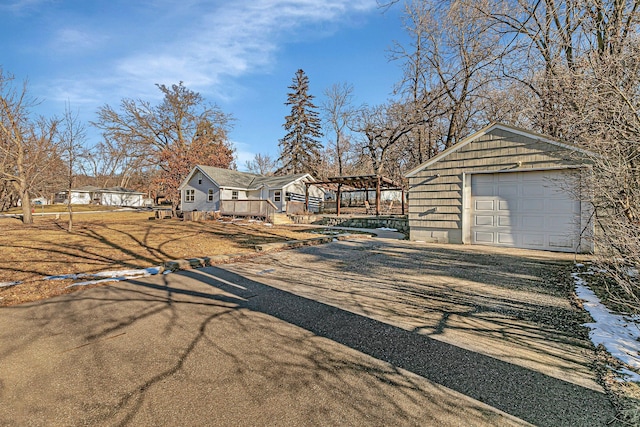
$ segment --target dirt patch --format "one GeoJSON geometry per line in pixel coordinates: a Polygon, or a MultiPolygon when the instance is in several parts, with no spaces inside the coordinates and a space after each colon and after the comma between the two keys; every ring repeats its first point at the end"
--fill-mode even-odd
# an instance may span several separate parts
{"type": "Polygon", "coordinates": [[[23,282],[15,286],[0,287],[0,305],[13,305],[71,292],[79,288],[66,288],[71,281],[42,281],[45,276],[79,273],[92,273],[109,270],[151,267],[173,259],[229,254],[253,253],[257,244],[271,243],[318,236],[301,229],[294,229],[283,226],[269,226],[260,222],[237,221],[233,222],[214,221],[198,222],[184,222],[180,220],[149,220],[150,212],[115,212],[74,215],[74,232],[66,232],[67,220],[64,216],[36,217],[34,225],[26,226],[16,219],[0,218],[0,227],[3,231],[0,235],[0,283],[13,282],[23,282]]]}

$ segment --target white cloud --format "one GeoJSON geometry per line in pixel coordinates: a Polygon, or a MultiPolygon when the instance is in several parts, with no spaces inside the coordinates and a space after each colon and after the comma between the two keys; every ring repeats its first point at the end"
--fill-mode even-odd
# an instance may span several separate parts
{"type": "MultiPolygon", "coordinates": [[[[281,44],[292,41],[296,32],[307,32],[309,27],[343,20],[352,12],[365,12],[376,8],[376,0],[242,0],[231,2],[218,2],[211,8],[210,3],[200,3],[191,10],[190,30],[181,32],[171,43],[154,46],[142,52],[119,59],[115,71],[121,79],[145,84],[154,83],[173,83],[183,80],[187,86],[196,89],[205,88],[220,95],[224,93],[224,80],[229,77],[235,77],[268,68],[281,44]]],[[[185,5],[180,8],[183,14],[185,5]]]]}
{"type": "Polygon", "coordinates": [[[34,10],[43,4],[49,3],[53,0],[14,0],[12,1],[8,1],[4,4],[0,3],[0,11],[4,10],[16,14],[23,14],[30,11],[34,10]]]}
{"type": "MultiPolygon", "coordinates": [[[[268,72],[277,52],[283,44],[326,35],[326,27],[333,28],[359,14],[377,10],[376,0],[236,0],[232,2],[220,0],[214,2],[198,0],[153,0],[145,4],[153,9],[136,9],[141,24],[123,39],[120,28],[101,26],[92,31],[93,27],[67,26],[56,31],[53,43],[58,47],[65,46],[78,50],[80,59],[86,49],[105,48],[104,56],[92,64],[93,70],[88,72],[86,67],[81,71],[47,83],[47,87],[42,89],[48,99],[56,101],[70,101],[71,105],[93,112],[102,104],[116,105],[124,98],[159,100],[162,95],[153,84],[172,84],[182,80],[187,87],[219,100],[228,100],[241,91],[236,78],[247,74],[268,72]],[[118,54],[127,43],[131,53],[118,54]]],[[[255,153],[237,146],[238,166],[252,159],[255,153]]],[[[50,0],[21,0],[25,4],[37,4],[50,0]]]]}

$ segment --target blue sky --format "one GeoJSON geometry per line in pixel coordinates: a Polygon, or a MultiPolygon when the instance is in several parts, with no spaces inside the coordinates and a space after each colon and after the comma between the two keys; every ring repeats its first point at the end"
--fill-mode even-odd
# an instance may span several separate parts
{"type": "MultiPolygon", "coordinates": [[[[123,97],[158,102],[161,94],[154,85],[182,82],[236,118],[231,138],[236,147],[239,168],[257,152],[277,157],[278,139],[285,135],[282,125],[289,108],[283,104],[296,70],[302,68],[310,79],[310,91],[320,105],[323,90],[335,83],[347,82],[354,86],[356,103],[378,104],[389,98],[394,85],[401,77],[401,63],[388,61],[388,49],[395,40],[401,41],[405,38],[400,17],[401,8],[397,6],[383,13],[374,0],[11,0],[0,0],[0,66],[21,80],[28,78],[30,93],[42,101],[35,112],[47,116],[63,114],[65,101],[86,121],[94,120],[97,109],[105,103],[116,107],[123,97]]],[[[99,134],[90,129],[88,144],[98,143],[99,134]]]]}

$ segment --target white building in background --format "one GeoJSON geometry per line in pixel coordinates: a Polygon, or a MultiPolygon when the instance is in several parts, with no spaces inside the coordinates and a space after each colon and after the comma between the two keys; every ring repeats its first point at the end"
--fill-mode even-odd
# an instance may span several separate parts
{"type": "Polygon", "coordinates": [[[31,205],[34,206],[39,205],[37,206],[44,205],[48,205],[50,204],[50,200],[45,197],[36,197],[38,198],[31,199],[31,205]]]}
{"type": "MultiPolygon", "coordinates": [[[[71,190],[70,202],[72,205],[89,204],[94,204],[108,206],[139,207],[144,206],[145,193],[139,192],[121,187],[102,188],[91,186],[87,186],[71,190]]],[[[55,203],[69,203],[69,198],[67,195],[67,191],[61,191],[56,194],[55,203]]]]}

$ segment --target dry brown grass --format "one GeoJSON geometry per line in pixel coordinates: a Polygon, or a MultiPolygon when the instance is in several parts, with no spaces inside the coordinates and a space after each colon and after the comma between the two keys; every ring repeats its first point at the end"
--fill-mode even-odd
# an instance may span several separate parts
{"type": "Polygon", "coordinates": [[[45,276],[75,273],[92,273],[100,271],[128,268],[143,268],[161,264],[166,260],[226,254],[254,253],[256,244],[306,238],[316,236],[300,230],[279,226],[268,227],[261,223],[208,221],[204,222],[184,222],[176,219],[168,220],[149,220],[150,212],[112,212],[74,215],[74,230],[71,234],[66,231],[66,214],[59,217],[36,217],[34,225],[24,226],[18,219],[0,218],[0,283],[19,281],[24,283],[10,287],[0,287],[0,305],[11,305],[40,299],[69,292],[76,288],[66,288],[70,281],[42,281],[45,276]]]}

